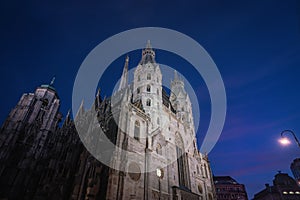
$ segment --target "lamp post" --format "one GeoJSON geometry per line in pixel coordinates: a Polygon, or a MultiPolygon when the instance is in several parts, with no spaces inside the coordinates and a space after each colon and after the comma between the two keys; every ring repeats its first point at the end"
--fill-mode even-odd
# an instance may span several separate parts
{"type": "Polygon", "coordinates": [[[284,134],[287,133],[291,133],[293,136],[299,148],[300,148],[300,143],[294,132],[291,130],[285,130],[281,132],[281,139],[279,141],[281,144],[286,145],[290,144],[291,143],[289,139],[286,137],[284,137],[284,134]]]}
{"type": "Polygon", "coordinates": [[[163,172],[162,174],[162,169],[157,168],[156,172],[157,178],[158,176],[158,181],[159,195],[159,200],[161,199],[161,184],[160,179],[162,178],[163,172]]]}

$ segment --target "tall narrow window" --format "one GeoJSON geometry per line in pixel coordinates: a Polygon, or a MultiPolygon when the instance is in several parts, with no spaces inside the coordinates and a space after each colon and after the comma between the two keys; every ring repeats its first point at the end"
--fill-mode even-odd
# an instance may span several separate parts
{"type": "Polygon", "coordinates": [[[140,88],[137,88],[137,94],[141,93],[140,92],[140,88]]]}
{"type": "Polygon", "coordinates": [[[159,95],[159,89],[157,89],[157,95],[159,95]]]}
{"type": "Polygon", "coordinates": [[[151,74],[149,72],[147,75],[147,80],[151,80],[151,74]]]}
{"type": "Polygon", "coordinates": [[[151,100],[149,99],[147,99],[146,104],[147,106],[151,106],[151,100]]]}
{"type": "Polygon", "coordinates": [[[149,85],[147,85],[147,90],[146,88],[147,92],[151,92],[151,86],[149,85]]]}
{"type": "Polygon", "coordinates": [[[205,163],[204,165],[205,177],[208,178],[208,176],[207,165],[205,163]]]}
{"type": "Polygon", "coordinates": [[[157,118],[157,119],[157,123],[159,126],[160,122],[159,118],[157,118]]]}
{"type": "Polygon", "coordinates": [[[140,125],[139,121],[135,121],[134,135],[134,139],[139,140],[140,134],[140,125]]]}
{"type": "Polygon", "coordinates": [[[140,75],[138,75],[137,81],[140,81],[140,75]]]}
{"type": "Polygon", "coordinates": [[[179,179],[179,185],[182,186],[188,187],[189,185],[187,166],[187,159],[186,155],[184,151],[184,144],[182,138],[178,132],[176,132],[175,135],[175,139],[177,158],[178,173],[179,179]]]}

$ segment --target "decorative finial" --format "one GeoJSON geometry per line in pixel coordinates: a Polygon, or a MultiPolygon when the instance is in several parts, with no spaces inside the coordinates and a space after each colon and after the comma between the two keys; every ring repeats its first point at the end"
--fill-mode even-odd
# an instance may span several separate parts
{"type": "Polygon", "coordinates": [[[49,85],[52,86],[54,84],[55,80],[55,76],[54,76],[51,81],[49,85]]]}
{"type": "Polygon", "coordinates": [[[127,53],[126,58],[125,62],[126,61],[127,64],[129,61],[129,57],[127,53]]]}
{"type": "Polygon", "coordinates": [[[71,113],[70,108],[67,113],[68,118],[70,115],[70,111],[71,113]]]}
{"type": "Polygon", "coordinates": [[[80,106],[80,108],[78,109],[83,109],[84,105],[84,99],[82,99],[80,106]]]}
{"type": "Polygon", "coordinates": [[[69,118],[70,116],[70,108],[67,113],[66,118],[69,118]]]}

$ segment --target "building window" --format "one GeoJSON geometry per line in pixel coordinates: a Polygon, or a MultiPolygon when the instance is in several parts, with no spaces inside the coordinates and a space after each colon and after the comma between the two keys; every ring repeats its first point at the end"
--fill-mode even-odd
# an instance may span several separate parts
{"type": "Polygon", "coordinates": [[[130,178],[134,181],[138,181],[139,180],[141,176],[141,172],[140,168],[138,164],[134,162],[133,162],[131,163],[130,163],[128,167],[130,170],[129,174],[128,172],[130,178]]]}
{"type": "Polygon", "coordinates": [[[147,106],[151,106],[151,100],[149,99],[147,99],[146,104],[147,106]]]}
{"type": "Polygon", "coordinates": [[[206,164],[204,164],[205,176],[207,179],[208,177],[208,173],[206,164]]]}
{"type": "Polygon", "coordinates": [[[138,75],[137,81],[140,81],[140,75],[138,75]]]}
{"type": "Polygon", "coordinates": [[[199,183],[198,188],[198,190],[200,194],[203,194],[203,189],[201,185],[199,183]]]}
{"type": "Polygon", "coordinates": [[[159,89],[157,89],[157,95],[159,95],[159,89]]]}
{"type": "Polygon", "coordinates": [[[160,144],[158,144],[157,143],[156,152],[158,155],[162,155],[162,148],[160,144]]]}
{"type": "Polygon", "coordinates": [[[135,121],[134,135],[134,139],[139,140],[140,134],[140,125],[139,121],[135,121]]]}
{"type": "Polygon", "coordinates": [[[151,80],[151,74],[149,72],[147,75],[147,80],[151,80]]]}
{"type": "Polygon", "coordinates": [[[140,92],[140,88],[137,88],[137,94],[141,93],[140,92]]]}
{"type": "Polygon", "coordinates": [[[151,91],[151,86],[149,85],[147,85],[147,90],[146,88],[147,92],[149,92],[151,91]]]}
{"type": "Polygon", "coordinates": [[[160,122],[159,118],[157,118],[157,119],[157,123],[159,126],[160,122]]]}

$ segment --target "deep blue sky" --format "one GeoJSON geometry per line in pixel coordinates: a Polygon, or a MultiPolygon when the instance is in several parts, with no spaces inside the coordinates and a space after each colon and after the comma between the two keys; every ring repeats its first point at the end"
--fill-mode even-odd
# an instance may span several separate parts
{"type": "MultiPolygon", "coordinates": [[[[170,28],[185,33],[200,43],[209,53],[219,68],[225,84],[228,99],[227,118],[223,133],[213,151],[209,154],[214,175],[229,175],[245,184],[250,198],[263,187],[266,182],[271,183],[277,170],[290,173],[289,166],[291,162],[300,152],[294,144],[288,147],[280,147],[277,142],[281,129],[293,129],[300,137],[300,55],[300,3],[296,1],[157,1],[67,1],[14,1],[0,2],[0,21],[1,25],[0,40],[0,85],[1,89],[0,120],[2,122],[24,92],[33,92],[37,85],[50,82],[52,76],[56,75],[55,85],[62,102],[61,109],[64,115],[71,106],[71,97],[73,84],[77,71],[85,57],[94,47],[107,38],[122,31],[138,27],[150,26],[170,28]]],[[[199,134],[199,145],[209,122],[209,99],[206,87],[201,78],[193,77],[192,83],[200,98],[201,120],[199,134]]],[[[188,77],[192,77],[193,73],[184,67],[181,60],[165,52],[157,52],[157,61],[170,65],[188,77]]],[[[107,74],[121,75],[123,56],[109,68],[107,74]]],[[[108,79],[99,82],[103,90],[102,95],[109,95],[111,88],[108,79]]],[[[135,67],[140,52],[131,52],[131,67],[135,67]]]]}

